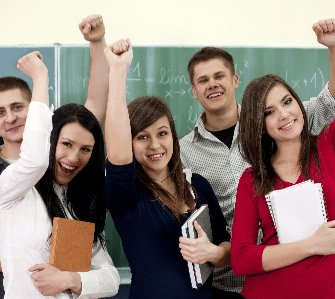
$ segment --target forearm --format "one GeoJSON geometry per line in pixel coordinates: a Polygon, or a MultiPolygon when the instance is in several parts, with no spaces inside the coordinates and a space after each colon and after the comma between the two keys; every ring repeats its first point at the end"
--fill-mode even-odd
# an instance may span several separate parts
{"type": "Polygon", "coordinates": [[[262,266],[264,271],[270,271],[282,268],[296,263],[300,261],[313,255],[312,245],[309,239],[305,239],[297,242],[267,246],[265,248],[262,255],[262,266]]]}
{"type": "Polygon", "coordinates": [[[130,123],[126,100],[126,86],[127,68],[123,67],[111,69],[109,77],[109,89],[106,125],[106,143],[108,159],[112,164],[119,165],[127,164],[132,162],[132,141],[130,123]]]}
{"type": "Polygon", "coordinates": [[[333,97],[335,97],[335,46],[331,47],[328,47],[329,58],[330,64],[330,68],[329,83],[328,87],[330,92],[333,97]]]}
{"type": "Polygon", "coordinates": [[[48,107],[49,105],[49,83],[48,72],[46,71],[42,73],[37,77],[33,79],[32,101],[40,102],[45,103],[48,107]]]}
{"type": "Polygon", "coordinates": [[[108,96],[108,82],[109,66],[107,62],[106,58],[104,54],[104,50],[106,46],[105,40],[103,37],[100,41],[94,42],[90,42],[90,54],[91,64],[89,80],[87,94],[87,100],[84,106],[87,108],[95,115],[101,125],[105,119],[107,102],[108,96]]]}
{"type": "Polygon", "coordinates": [[[230,262],[230,255],[231,243],[226,241],[221,243],[218,246],[214,245],[215,247],[212,251],[212,255],[210,258],[209,262],[213,264],[215,266],[219,268],[221,268],[229,264],[230,262]]]}

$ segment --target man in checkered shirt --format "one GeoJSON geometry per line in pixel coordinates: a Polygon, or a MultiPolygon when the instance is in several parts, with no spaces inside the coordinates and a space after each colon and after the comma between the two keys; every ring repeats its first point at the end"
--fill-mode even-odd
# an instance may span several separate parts
{"type": "MultiPolygon", "coordinates": [[[[182,164],[184,168],[190,168],[193,172],[201,174],[209,181],[216,195],[228,225],[227,230],[231,233],[234,214],[236,191],[240,176],[249,165],[245,162],[239,152],[237,140],[239,121],[240,106],[235,99],[235,90],[239,85],[239,77],[235,74],[233,57],[225,51],[218,48],[206,47],[197,52],[190,60],[188,67],[194,97],[198,99],[204,109],[204,113],[199,117],[193,130],[180,140],[182,164]]],[[[329,91],[327,83],[319,96],[303,103],[306,110],[311,131],[315,134],[319,133],[325,125],[331,122],[335,117],[335,99],[329,91]]],[[[240,292],[243,287],[244,277],[235,276],[231,269],[230,265],[224,268],[214,270],[213,289],[213,298],[240,298],[240,292]]],[[[333,66],[329,79],[331,86],[335,85],[335,62],[332,62],[333,66]]]]}

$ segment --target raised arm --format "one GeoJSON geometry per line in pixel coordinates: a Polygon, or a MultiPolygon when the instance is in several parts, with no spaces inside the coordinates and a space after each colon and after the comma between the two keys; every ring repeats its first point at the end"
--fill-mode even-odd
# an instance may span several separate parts
{"type": "Polygon", "coordinates": [[[330,92],[333,97],[335,97],[335,19],[327,19],[325,20],[321,20],[313,25],[313,29],[317,37],[318,42],[328,48],[330,64],[330,68],[329,83],[328,87],[330,92]]]}
{"type": "Polygon", "coordinates": [[[105,33],[105,27],[101,15],[92,15],[83,19],[79,25],[79,28],[85,39],[90,42],[90,54],[91,64],[86,103],[85,102],[85,107],[89,109],[96,117],[101,125],[102,125],[105,119],[108,94],[108,78],[109,68],[104,52],[106,45],[104,37],[105,33]]]}
{"type": "Polygon", "coordinates": [[[43,175],[48,167],[50,144],[50,134],[52,127],[52,114],[48,107],[48,72],[46,66],[44,65],[42,55],[38,52],[32,52],[23,57],[19,60],[17,65],[18,69],[27,75],[32,78],[34,84],[31,103],[30,103],[23,135],[23,141],[20,148],[21,151],[19,160],[6,168],[2,173],[0,181],[0,204],[8,207],[16,200],[20,200],[39,180],[43,175]]]}
{"type": "Polygon", "coordinates": [[[33,80],[33,89],[31,102],[35,102],[34,101],[43,103],[49,106],[48,85],[49,81],[48,74],[48,70],[43,62],[43,58],[40,52],[36,51],[28,54],[18,60],[17,68],[28,76],[33,80]]]}
{"type": "Polygon", "coordinates": [[[109,80],[109,91],[106,117],[105,134],[108,161],[109,160],[112,164],[119,165],[129,164],[133,160],[132,147],[132,140],[130,123],[126,99],[126,84],[127,72],[132,60],[133,55],[132,48],[130,41],[128,39],[119,41],[105,48],[105,54],[110,67],[109,80]]]}

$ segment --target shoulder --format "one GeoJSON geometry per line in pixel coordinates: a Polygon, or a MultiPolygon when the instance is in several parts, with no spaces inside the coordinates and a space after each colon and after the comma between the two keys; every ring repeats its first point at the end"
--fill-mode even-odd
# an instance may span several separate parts
{"type": "Polygon", "coordinates": [[[195,129],[192,130],[192,131],[180,139],[179,141],[181,148],[186,145],[191,143],[194,137],[195,133],[195,129]]]}
{"type": "Polygon", "coordinates": [[[248,167],[250,168],[245,169],[242,175],[241,176],[239,181],[238,188],[243,185],[246,187],[254,188],[253,187],[253,181],[255,177],[255,172],[254,172],[252,167],[248,167]]]}
{"type": "Polygon", "coordinates": [[[197,189],[202,189],[210,187],[210,185],[206,178],[205,178],[201,175],[197,173],[192,173],[192,186],[193,184],[196,188],[197,189]]]}

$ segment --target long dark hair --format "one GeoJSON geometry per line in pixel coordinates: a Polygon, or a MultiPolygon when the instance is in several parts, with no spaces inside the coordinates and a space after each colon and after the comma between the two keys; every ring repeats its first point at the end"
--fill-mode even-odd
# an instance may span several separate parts
{"type": "Polygon", "coordinates": [[[270,90],[276,85],[281,84],[286,88],[297,102],[303,114],[304,124],[301,134],[301,147],[299,157],[299,164],[303,177],[309,180],[310,176],[309,170],[311,155],[313,162],[318,172],[321,166],[317,148],[317,136],[313,135],[309,132],[306,112],[302,103],[295,91],[281,77],[272,74],[268,74],[251,81],[246,88],[243,96],[239,127],[239,133],[238,138],[240,151],[243,157],[251,166],[255,175],[254,182],[256,189],[256,194],[266,194],[272,191],[278,177],[271,163],[271,156],[277,151],[277,145],[274,139],[265,132],[264,117],[264,113],[266,105],[266,98],[270,90]]]}
{"type": "Polygon", "coordinates": [[[184,203],[194,210],[194,199],[190,190],[193,189],[194,194],[196,194],[194,189],[187,181],[184,175],[180,155],[180,149],[178,137],[175,127],[172,115],[166,103],[158,97],[154,96],[142,96],[131,102],[128,106],[131,128],[132,139],[140,132],[149,126],[153,124],[159,119],[164,116],[168,118],[173,138],[173,154],[168,164],[171,176],[176,185],[176,194],[174,197],[171,193],[148,176],[140,163],[135,160],[135,172],[136,178],[140,181],[153,193],[157,200],[164,197],[164,203],[172,212],[179,222],[180,220],[185,217],[183,210],[184,203]]]}
{"type": "Polygon", "coordinates": [[[53,183],[53,177],[56,148],[60,132],[63,126],[70,123],[78,123],[94,135],[95,144],[90,159],[87,164],[73,179],[68,185],[67,196],[67,207],[72,217],[77,220],[91,222],[95,223],[94,244],[99,240],[104,247],[103,231],[105,226],[106,208],[103,195],[103,191],[105,168],[105,157],[103,136],[100,125],[95,117],[87,108],[82,105],[74,104],[68,104],[61,107],[55,111],[52,120],[53,124],[53,128],[50,141],[51,145],[50,149],[49,166],[45,174],[37,184],[36,187],[46,206],[48,214],[51,219],[55,217],[67,218],[61,202],[54,190],[53,183]]]}

